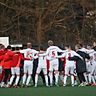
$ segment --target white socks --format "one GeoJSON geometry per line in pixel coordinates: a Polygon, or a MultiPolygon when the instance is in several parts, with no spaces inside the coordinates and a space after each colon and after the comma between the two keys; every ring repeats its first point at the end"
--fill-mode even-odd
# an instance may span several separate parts
{"type": "MultiPolygon", "coordinates": [[[[11,86],[15,77],[15,75],[12,75],[10,79],[9,85],[10,84],[11,86]]],[[[15,85],[17,85],[19,81],[20,76],[17,76],[15,81],[15,85]]]]}
{"type": "Polygon", "coordinates": [[[28,75],[27,82],[26,80],[26,85],[28,85],[31,79],[31,75],[28,75]]]}
{"type": "Polygon", "coordinates": [[[59,72],[58,72],[56,73],[55,74],[55,84],[58,84],[59,72]]]}
{"type": "Polygon", "coordinates": [[[35,77],[35,84],[37,84],[38,80],[38,74],[36,74],[35,77]]]}
{"type": "Polygon", "coordinates": [[[52,86],[53,82],[53,73],[51,72],[49,72],[50,83],[52,86]]]}
{"type": "Polygon", "coordinates": [[[88,81],[88,79],[86,73],[84,73],[84,76],[87,83],[88,81]]]}
{"type": "Polygon", "coordinates": [[[74,77],[75,76],[71,75],[71,84],[74,85],[74,77]]]}
{"type": "Polygon", "coordinates": [[[26,81],[26,85],[28,85],[31,79],[31,75],[27,75],[29,76],[27,77],[26,74],[24,74],[23,79],[23,83],[24,85],[26,81]],[[27,82],[26,80],[27,79],[27,82]]]}
{"type": "Polygon", "coordinates": [[[48,76],[46,74],[45,77],[46,86],[48,86],[48,76]]]}
{"type": "Polygon", "coordinates": [[[10,84],[11,86],[15,77],[15,75],[12,75],[10,79],[9,85],[10,84]]]}
{"type": "Polygon", "coordinates": [[[64,78],[64,85],[66,85],[67,75],[65,75],[64,78]]]}
{"type": "Polygon", "coordinates": [[[91,76],[92,78],[91,74],[88,74],[88,79],[89,83],[92,83],[91,79],[92,81],[91,76]]]}
{"type": "Polygon", "coordinates": [[[15,85],[17,85],[19,81],[20,77],[19,74],[16,78],[15,85]]]}
{"type": "MultiPolygon", "coordinates": [[[[35,84],[37,87],[38,79],[38,74],[36,74],[35,77],[35,84]]],[[[46,74],[45,77],[46,86],[48,86],[48,76],[46,74]]]]}
{"type": "MultiPolygon", "coordinates": [[[[73,87],[74,85],[74,77],[75,76],[71,75],[71,83],[73,87]]],[[[66,86],[67,77],[69,76],[65,75],[64,78],[64,86],[66,86]]]]}
{"type": "Polygon", "coordinates": [[[91,76],[92,81],[95,85],[95,82],[96,84],[94,76],[91,76]]]}
{"type": "Polygon", "coordinates": [[[26,78],[27,77],[25,73],[23,76],[23,84],[25,84],[26,78]]]}
{"type": "Polygon", "coordinates": [[[64,79],[64,76],[62,75],[60,75],[60,79],[63,83],[64,79]]]}

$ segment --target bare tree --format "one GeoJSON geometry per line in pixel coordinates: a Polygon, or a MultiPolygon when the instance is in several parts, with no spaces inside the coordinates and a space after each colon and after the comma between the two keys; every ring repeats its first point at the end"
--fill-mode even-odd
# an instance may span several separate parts
{"type": "Polygon", "coordinates": [[[33,42],[33,44],[36,44],[41,45],[39,44],[44,43],[49,39],[53,39],[57,44],[68,43],[73,43],[84,42],[82,41],[87,42],[87,40],[92,40],[89,42],[93,42],[91,41],[96,40],[96,38],[94,34],[96,34],[95,26],[96,23],[95,18],[96,20],[95,13],[96,15],[95,6],[95,0],[0,0],[0,36],[10,36],[11,39],[10,43],[18,43],[20,42],[25,43],[29,41],[33,42]]]}

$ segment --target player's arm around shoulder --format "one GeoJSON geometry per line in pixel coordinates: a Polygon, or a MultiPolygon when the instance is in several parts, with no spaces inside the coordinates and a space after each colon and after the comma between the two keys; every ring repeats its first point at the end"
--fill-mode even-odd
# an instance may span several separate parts
{"type": "Polygon", "coordinates": [[[38,57],[38,53],[40,52],[36,51],[38,50],[32,49],[32,53],[33,57],[32,55],[33,59],[37,59],[38,57]]]}
{"type": "Polygon", "coordinates": [[[64,58],[66,55],[66,53],[61,54],[63,55],[57,55],[56,58],[64,58]]]}
{"type": "Polygon", "coordinates": [[[77,53],[74,51],[73,52],[74,56],[76,56],[81,59],[83,60],[83,57],[82,57],[77,53]]]}

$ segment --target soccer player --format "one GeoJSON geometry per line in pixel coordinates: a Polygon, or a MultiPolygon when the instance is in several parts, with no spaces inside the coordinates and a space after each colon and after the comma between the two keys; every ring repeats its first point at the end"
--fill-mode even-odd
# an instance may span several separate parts
{"type": "Polygon", "coordinates": [[[23,84],[22,87],[26,85],[26,87],[29,86],[29,83],[31,79],[32,71],[33,71],[33,61],[34,61],[34,59],[36,59],[38,56],[37,55],[38,54],[38,51],[35,50],[30,48],[32,48],[32,44],[31,43],[27,43],[27,49],[24,49],[24,50],[20,50],[20,52],[23,53],[25,58],[29,58],[30,60],[24,60],[24,75],[23,75],[23,84]],[[27,74],[28,74],[28,78],[27,78],[27,74]],[[27,79],[27,80],[26,79],[27,79]],[[25,84],[26,83],[26,84],[25,84]]]}
{"type": "Polygon", "coordinates": [[[55,81],[55,85],[58,86],[60,86],[58,84],[59,70],[58,72],[59,63],[58,58],[55,57],[58,55],[58,52],[63,52],[59,47],[55,46],[54,47],[54,42],[51,40],[48,41],[48,45],[49,47],[47,49],[45,54],[47,55],[47,59],[49,60],[49,65],[50,63],[49,68],[49,74],[50,82],[50,86],[53,86],[53,72],[54,70],[55,81]]]}
{"type": "Polygon", "coordinates": [[[7,50],[3,58],[2,64],[5,74],[5,75],[2,82],[1,87],[6,87],[6,86],[8,82],[9,77],[11,74],[11,68],[14,52],[13,54],[11,46],[7,46],[7,50]]]}
{"type": "Polygon", "coordinates": [[[85,45],[79,44],[80,48],[79,50],[86,53],[88,52],[88,48],[87,50],[84,46],[85,45]]]}
{"type": "Polygon", "coordinates": [[[2,80],[4,74],[3,73],[2,63],[5,52],[6,54],[5,48],[6,47],[2,44],[0,44],[0,84],[2,80]]]}
{"type": "Polygon", "coordinates": [[[75,61],[70,61],[68,58],[70,57],[77,56],[81,58],[83,58],[81,56],[76,53],[76,52],[71,49],[71,46],[67,45],[65,46],[66,52],[61,55],[57,56],[57,58],[61,58],[65,57],[65,70],[63,71],[65,71],[64,75],[65,74],[64,76],[64,80],[63,84],[64,82],[63,86],[66,86],[67,82],[66,83],[67,80],[67,76],[68,78],[70,72],[71,77],[71,83],[73,87],[74,85],[74,75],[75,65],[75,61]]]}
{"type": "Polygon", "coordinates": [[[39,52],[38,62],[38,66],[36,71],[35,80],[35,87],[37,87],[38,77],[38,76],[41,71],[42,70],[44,74],[45,78],[45,82],[47,87],[49,86],[48,83],[47,69],[47,60],[46,56],[40,56],[43,55],[45,53],[44,49],[41,45],[40,48],[40,52],[39,50],[40,54],[39,52]]]}
{"type": "Polygon", "coordinates": [[[86,86],[87,85],[87,83],[84,76],[84,73],[86,72],[86,62],[85,62],[85,59],[90,59],[90,56],[86,53],[82,51],[80,51],[81,46],[78,44],[75,46],[75,49],[77,54],[78,53],[82,58],[78,58],[78,56],[75,55],[75,56],[72,57],[69,57],[69,60],[75,60],[76,61],[76,72],[77,72],[77,75],[80,82],[80,85],[79,86],[86,86]],[[83,58],[83,59],[82,59],[83,58]]]}
{"type": "Polygon", "coordinates": [[[90,57],[90,60],[87,60],[90,62],[86,62],[87,68],[89,72],[88,76],[89,84],[93,84],[91,83],[95,84],[95,80],[94,76],[96,76],[94,74],[96,66],[96,51],[95,50],[90,47],[92,46],[87,46],[88,51],[89,49],[88,53],[90,57]]]}
{"type": "Polygon", "coordinates": [[[1,44],[0,47],[0,74],[2,74],[2,63],[3,57],[5,53],[5,46],[1,44]]]}
{"type": "Polygon", "coordinates": [[[23,55],[21,54],[19,50],[20,50],[19,47],[16,47],[14,52],[12,65],[11,66],[11,73],[12,75],[10,79],[9,86],[7,87],[11,87],[14,79],[16,74],[16,79],[14,85],[12,86],[16,87],[14,88],[19,87],[17,86],[19,81],[20,75],[20,73],[21,61],[22,60],[24,59],[23,55]]]}

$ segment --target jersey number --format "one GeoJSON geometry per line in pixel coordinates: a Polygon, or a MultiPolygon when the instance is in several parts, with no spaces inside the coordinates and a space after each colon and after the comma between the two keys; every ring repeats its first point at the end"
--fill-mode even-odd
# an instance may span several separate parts
{"type": "Polygon", "coordinates": [[[32,53],[28,52],[27,51],[26,57],[32,59],[32,53]]]}
{"type": "Polygon", "coordinates": [[[56,52],[52,51],[52,57],[55,57],[55,53],[56,52]]]}
{"type": "Polygon", "coordinates": [[[71,57],[71,53],[68,53],[68,57],[71,57]]]}

